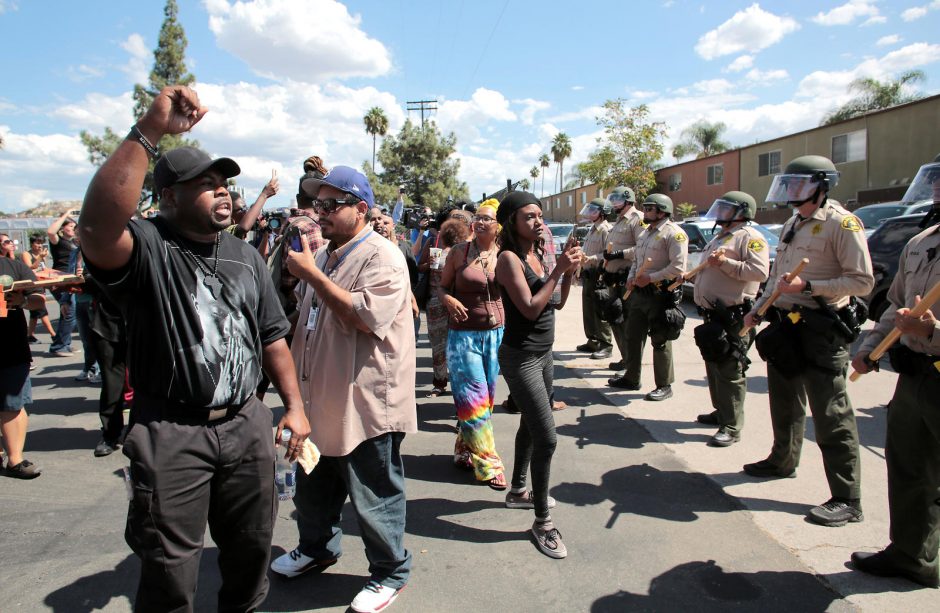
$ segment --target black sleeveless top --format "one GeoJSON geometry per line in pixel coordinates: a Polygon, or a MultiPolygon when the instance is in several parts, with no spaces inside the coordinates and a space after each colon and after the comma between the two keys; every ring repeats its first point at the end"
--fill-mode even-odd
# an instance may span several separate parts
{"type": "MultiPolygon", "coordinates": [[[[540,352],[551,350],[554,340],[555,309],[550,301],[545,308],[535,320],[528,319],[517,308],[505,290],[501,285],[500,289],[505,315],[505,328],[502,343],[512,348],[525,351],[540,352]]],[[[538,277],[525,259],[523,259],[524,272],[525,280],[533,296],[547,283],[548,275],[538,277]]]]}

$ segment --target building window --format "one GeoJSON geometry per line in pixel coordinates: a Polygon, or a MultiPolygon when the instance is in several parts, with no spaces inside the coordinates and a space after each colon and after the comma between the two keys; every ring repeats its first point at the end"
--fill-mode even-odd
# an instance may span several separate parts
{"type": "Polygon", "coordinates": [[[572,195],[571,196],[570,194],[566,196],[566,199],[568,207],[572,207],[573,204],[572,195]]]}
{"type": "Polygon", "coordinates": [[[781,150],[777,150],[759,155],[758,164],[758,176],[765,176],[778,174],[780,171],[781,150]]]}
{"type": "Polygon", "coordinates": [[[600,186],[597,190],[597,198],[602,198],[603,196],[603,188],[600,188],[600,186]]]}
{"type": "Polygon", "coordinates": [[[560,208],[560,198],[556,197],[555,200],[555,208],[558,209],[560,208]]]}
{"type": "Polygon", "coordinates": [[[669,191],[673,192],[681,190],[682,178],[682,174],[680,173],[670,174],[668,183],[669,191]]]}
{"type": "Polygon", "coordinates": [[[723,183],[723,164],[715,164],[707,167],[706,172],[707,175],[706,180],[707,185],[715,185],[723,183]]]}
{"type": "Polygon", "coordinates": [[[582,205],[586,203],[586,191],[582,192],[581,193],[581,203],[582,205]]]}
{"type": "Polygon", "coordinates": [[[832,161],[836,164],[864,160],[866,157],[866,129],[850,133],[836,136],[832,138],[832,161]]]}

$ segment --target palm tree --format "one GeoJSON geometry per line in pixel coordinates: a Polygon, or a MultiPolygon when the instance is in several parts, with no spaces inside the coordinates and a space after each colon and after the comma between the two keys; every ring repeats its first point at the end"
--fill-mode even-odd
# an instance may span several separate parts
{"type": "Polygon", "coordinates": [[[681,140],[673,149],[673,156],[678,159],[693,154],[699,159],[723,152],[730,148],[729,144],[721,140],[721,135],[728,127],[722,122],[711,123],[705,120],[699,120],[681,132],[681,140]]]}
{"type": "Polygon", "coordinates": [[[551,161],[548,155],[543,153],[539,158],[539,165],[541,169],[541,177],[542,181],[541,194],[544,198],[544,173],[545,169],[549,168],[551,161]]]}
{"type": "Polygon", "coordinates": [[[522,191],[528,191],[530,188],[530,183],[528,179],[527,178],[523,178],[523,179],[519,181],[518,186],[522,191]]]}
{"type": "Polygon", "coordinates": [[[560,132],[554,138],[552,142],[551,152],[554,160],[558,165],[559,187],[559,192],[561,191],[563,175],[563,164],[564,160],[570,157],[572,152],[572,148],[571,141],[567,134],[560,132]]]}
{"type": "Polygon", "coordinates": [[[882,82],[872,78],[860,78],[853,81],[849,87],[849,91],[856,91],[858,95],[838,109],[829,113],[823,118],[821,125],[827,125],[859,116],[872,111],[879,110],[921,99],[924,95],[918,92],[908,94],[903,91],[905,86],[924,80],[925,76],[924,72],[917,70],[912,70],[901,74],[897,78],[882,82]]]}
{"type": "Polygon", "coordinates": [[[388,119],[383,110],[379,107],[371,107],[363,119],[367,133],[373,136],[373,146],[372,167],[374,173],[375,167],[376,143],[376,135],[386,135],[388,128],[388,119]]]}
{"type": "Polygon", "coordinates": [[[538,166],[534,166],[530,169],[529,173],[532,179],[534,180],[538,178],[540,173],[540,169],[538,166]]]}

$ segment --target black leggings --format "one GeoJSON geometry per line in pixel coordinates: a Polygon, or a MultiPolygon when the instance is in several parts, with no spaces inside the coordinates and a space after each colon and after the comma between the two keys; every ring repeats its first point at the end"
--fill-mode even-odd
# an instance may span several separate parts
{"type": "Polygon", "coordinates": [[[515,349],[504,344],[499,349],[498,356],[501,372],[507,383],[515,404],[521,411],[520,425],[515,438],[515,455],[511,486],[517,490],[525,488],[527,475],[531,464],[533,498],[536,517],[541,520],[549,517],[548,500],[548,490],[551,462],[556,446],[555,424],[551,406],[551,398],[553,390],[553,355],[551,349],[541,352],[534,352],[515,349]]]}

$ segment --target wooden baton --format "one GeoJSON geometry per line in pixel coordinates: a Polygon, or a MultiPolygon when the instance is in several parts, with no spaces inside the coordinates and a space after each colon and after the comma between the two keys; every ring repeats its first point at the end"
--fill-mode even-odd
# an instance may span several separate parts
{"type": "MultiPolygon", "coordinates": [[[[775,289],[768,300],[763,303],[757,312],[758,317],[763,317],[776,300],[782,295],[780,289],[775,289]]],[[[787,282],[798,276],[809,262],[809,258],[803,258],[797,266],[790,272],[785,275],[787,282]]],[[[742,338],[749,333],[752,327],[744,326],[739,334],[742,338]]]]}
{"type": "MultiPolygon", "coordinates": [[[[940,282],[937,282],[921,300],[917,305],[910,309],[909,315],[916,317],[922,316],[935,303],[940,299],[940,282]]],[[[876,362],[881,359],[887,351],[900,337],[902,333],[896,326],[884,338],[872,351],[867,358],[872,362],[876,362]]],[[[853,371],[849,377],[850,381],[855,381],[863,374],[858,371],[853,371]]]]}
{"type": "MultiPolygon", "coordinates": [[[[652,258],[647,258],[640,266],[637,272],[637,276],[643,273],[648,266],[652,263],[652,258]]],[[[633,291],[633,287],[626,290],[623,296],[622,300],[626,301],[627,299],[633,291]]]]}
{"type": "MultiPolygon", "coordinates": [[[[705,260],[688,272],[682,274],[666,289],[672,291],[679,287],[682,283],[692,278],[708,266],[708,256],[705,260]]],[[[725,248],[720,248],[715,251],[715,253],[723,253],[725,248]]]]}

